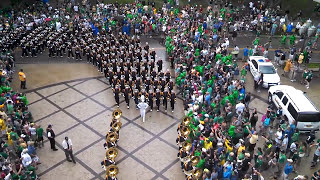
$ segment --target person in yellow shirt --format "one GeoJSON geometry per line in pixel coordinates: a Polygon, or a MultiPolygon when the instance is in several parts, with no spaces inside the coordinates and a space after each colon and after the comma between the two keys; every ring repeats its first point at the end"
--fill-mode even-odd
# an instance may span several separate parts
{"type": "Polygon", "coordinates": [[[23,73],[23,69],[20,69],[20,72],[18,73],[21,84],[20,87],[22,89],[27,89],[26,86],[26,76],[24,72],[23,73]]]}
{"type": "Polygon", "coordinates": [[[210,150],[208,149],[212,148],[212,145],[213,147],[211,140],[210,142],[209,138],[205,138],[204,144],[204,148],[207,150],[210,150]]]}
{"type": "Polygon", "coordinates": [[[2,116],[0,116],[0,126],[1,128],[2,136],[6,135],[6,125],[4,120],[2,116]]]}
{"type": "Polygon", "coordinates": [[[286,64],[284,68],[284,74],[281,75],[283,76],[287,76],[289,74],[290,70],[291,69],[293,65],[291,60],[289,58],[286,62],[286,64]]]}

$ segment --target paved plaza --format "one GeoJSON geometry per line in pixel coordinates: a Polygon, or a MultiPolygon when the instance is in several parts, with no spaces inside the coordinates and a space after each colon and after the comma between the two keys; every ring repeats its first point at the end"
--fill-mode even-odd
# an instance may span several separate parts
{"type": "MultiPolygon", "coordinates": [[[[35,122],[45,128],[51,123],[57,135],[56,142],[60,151],[53,152],[47,139],[43,148],[37,150],[42,163],[37,171],[43,180],[63,179],[67,180],[80,179],[105,179],[105,171],[101,168],[100,163],[105,156],[106,151],[103,146],[112,116],[112,112],[117,109],[111,88],[106,79],[91,65],[62,58],[48,60],[45,54],[36,59],[18,59],[17,69],[24,68],[28,78],[27,96],[30,103],[29,108],[33,115],[35,122]],[[61,144],[66,135],[73,140],[73,150],[77,164],[70,163],[66,160],[61,144]]],[[[124,112],[121,121],[123,125],[120,131],[120,138],[118,144],[119,153],[116,160],[119,170],[118,179],[122,180],[133,179],[145,180],[154,179],[160,179],[181,180],[185,178],[180,166],[180,162],[177,158],[178,149],[176,142],[178,124],[184,115],[181,95],[177,97],[175,113],[167,112],[161,106],[160,111],[147,112],[146,123],[142,122],[139,112],[134,106],[133,100],[130,101],[130,109],[127,109],[123,97],[121,97],[120,109],[124,112]]],[[[267,90],[258,93],[253,90],[253,77],[248,73],[246,85],[246,90],[252,92],[254,96],[250,104],[250,108],[257,108],[260,120],[267,107],[267,90]]],[[[290,84],[307,92],[319,108],[319,93],[314,89],[319,89],[319,78],[315,79],[309,90],[298,83],[292,83],[285,77],[280,80],[284,84],[290,84]]],[[[165,59],[164,49],[156,41],[150,40],[150,44],[157,52],[157,57],[165,59]]],[[[299,167],[297,171],[306,174],[313,172],[309,167],[311,156],[302,161],[309,165],[299,167]]],[[[12,86],[17,89],[19,84],[17,79],[12,86]]],[[[164,69],[168,69],[168,62],[164,63],[164,69]]],[[[262,174],[267,175],[268,170],[262,174]]],[[[264,142],[260,141],[260,145],[264,142]]]]}

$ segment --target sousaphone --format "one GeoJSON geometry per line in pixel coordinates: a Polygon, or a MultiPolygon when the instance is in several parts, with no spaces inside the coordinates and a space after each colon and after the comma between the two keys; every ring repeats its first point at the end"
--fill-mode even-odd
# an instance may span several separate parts
{"type": "Polygon", "coordinates": [[[185,126],[183,126],[180,130],[180,134],[185,137],[187,137],[190,133],[191,132],[189,128],[185,126]]]}
{"type": "Polygon", "coordinates": [[[116,122],[112,125],[112,129],[117,132],[121,129],[122,123],[120,122],[116,122]]]}
{"type": "Polygon", "coordinates": [[[186,141],[182,144],[182,146],[183,150],[187,152],[190,151],[190,150],[192,146],[192,144],[186,141]]]}
{"type": "Polygon", "coordinates": [[[192,179],[193,179],[197,180],[202,178],[202,169],[197,168],[199,169],[194,170],[192,174],[192,179]]]}
{"type": "Polygon", "coordinates": [[[115,109],[117,110],[114,110],[112,115],[114,119],[119,119],[122,115],[122,111],[119,109],[115,109]]]}
{"type": "Polygon", "coordinates": [[[115,143],[118,139],[118,137],[117,133],[113,132],[112,132],[108,134],[106,138],[106,141],[111,143],[115,143]]]}
{"type": "Polygon", "coordinates": [[[197,165],[199,162],[200,161],[200,157],[198,156],[193,156],[191,159],[191,163],[193,167],[197,165]]]}
{"type": "Polygon", "coordinates": [[[107,159],[109,159],[113,161],[114,161],[118,154],[118,150],[116,148],[112,147],[110,148],[106,151],[106,155],[107,159]]]}
{"type": "Polygon", "coordinates": [[[185,116],[183,119],[181,124],[184,126],[189,126],[191,119],[189,116],[185,116]]]}
{"type": "Polygon", "coordinates": [[[115,178],[116,176],[119,172],[119,170],[117,166],[115,165],[110,165],[108,166],[107,166],[106,171],[106,175],[107,179],[108,177],[115,178]]]}

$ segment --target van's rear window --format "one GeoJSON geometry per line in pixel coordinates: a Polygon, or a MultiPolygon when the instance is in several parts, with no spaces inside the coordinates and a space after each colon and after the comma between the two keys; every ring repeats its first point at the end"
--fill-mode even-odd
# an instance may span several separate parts
{"type": "Polygon", "coordinates": [[[298,121],[303,122],[319,122],[320,120],[320,113],[305,114],[303,113],[304,114],[299,113],[298,117],[298,121]]]}

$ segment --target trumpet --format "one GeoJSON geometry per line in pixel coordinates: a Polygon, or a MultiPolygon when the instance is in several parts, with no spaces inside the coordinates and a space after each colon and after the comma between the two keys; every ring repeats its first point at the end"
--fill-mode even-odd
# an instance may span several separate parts
{"type": "Polygon", "coordinates": [[[113,111],[112,115],[114,119],[119,119],[122,115],[122,111],[119,109],[117,109],[113,111]]]}

